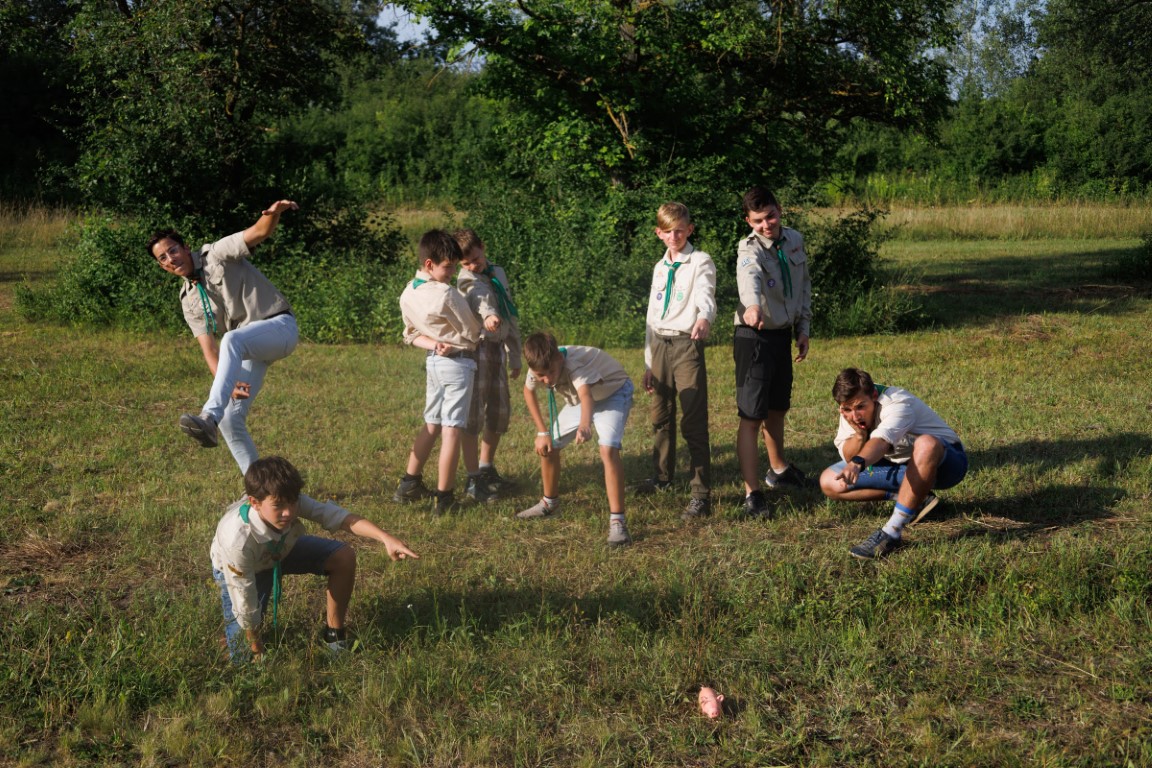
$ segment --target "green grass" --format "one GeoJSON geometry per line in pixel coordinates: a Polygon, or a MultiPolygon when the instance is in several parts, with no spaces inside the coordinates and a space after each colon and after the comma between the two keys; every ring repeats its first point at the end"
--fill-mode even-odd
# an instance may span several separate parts
{"type": "MultiPolygon", "coordinates": [[[[389,500],[421,416],[422,355],[401,347],[304,345],[272,370],[250,423],[263,452],[284,454],[304,469],[309,490],[375,520],[423,554],[420,562],[390,563],[378,547],[363,543],[351,621],[363,651],[333,663],[314,643],[324,600],[319,579],[289,578],[267,664],[236,669],[223,656],[207,551],[217,518],[242,487],[227,450],[198,450],[174,428],[177,415],[198,408],[210,381],[191,338],[27,325],[16,318],[10,298],[22,275],[46,280],[54,248],[5,234],[0,243],[0,587],[0,763],[10,765],[567,766],[973,765],[1136,766],[1152,764],[1150,593],[1152,586],[1152,492],[1150,287],[1147,281],[1106,282],[1099,274],[1110,254],[1137,246],[1136,239],[1083,239],[894,241],[884,251],[897,267],[917,271],[932,329],[900,336],[814,340],[810,359],[798,368],[787,435],[790,458],[812,472],[833,460],[831,383],[839,368],[854,364],[922,396],[957,428],[972,455],[973,472],[892,558],[879,564],[854,562],[846,550],[881,524],[886,507],[825,502],[815,491],[775,497],[777,515],[768,522],[739,522],[730,335],[722,323],[709,353],[717,516],[693,527],[678,520],[687,493],[628,501],[635,547],[609,552],[602,481],[593,446],[566,450],[563,516],[529,525],[512,518],[539,493],[531,426],[520,403],[498,459],[501,471],[521,481],[519,497],[443,518],[389,500]],[[693,695],[700,684],[713,684],[733,706],[718,725],[699,717],[693,695]]],[[[646,475],[649,434],[641,396],[625,437],[625,466],[633,479],[646,475]]],[[[613,350],[637,379],[643,370],[640,350],[613,350]]]]}

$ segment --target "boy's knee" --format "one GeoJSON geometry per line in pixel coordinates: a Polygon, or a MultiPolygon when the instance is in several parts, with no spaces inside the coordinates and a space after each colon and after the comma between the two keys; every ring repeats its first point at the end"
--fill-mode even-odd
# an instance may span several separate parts
{"type": "Polygon", "coordinates": [[[822,472],[819,478],[819,485],[822,492],[827,496],[833,496],[837,495],[845,490],[845,485],[843,481],[837,478],[838,472],[830,467],[822,472]]]}
{"type": "Polygon", "coordinates": [[[913,460],[926,461],[931,461],[934,467],[944,457],[945,447],[941,440],[931,435],[921,435],[915,439],[913,446],[913,460]]]}
{"type": "Polygon", "coordinates": [[[355,570],[356,564],[356,552],[353,547],[345,545],[331,554],[325,563],[325,571],[330,574],[344,574],[355,570]]]}

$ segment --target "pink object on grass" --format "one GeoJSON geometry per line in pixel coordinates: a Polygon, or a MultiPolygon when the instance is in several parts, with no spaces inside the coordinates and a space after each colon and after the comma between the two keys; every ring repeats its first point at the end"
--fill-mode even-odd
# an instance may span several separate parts
{"type": "Polygon", "coordinates": [[[724,695],[718,693],[709,687],[702,687],[699,692],[698,699],[701,712],[710,719],[717,719],[721,716],[723,711],[722,704],[724,700],[724,695]]]}

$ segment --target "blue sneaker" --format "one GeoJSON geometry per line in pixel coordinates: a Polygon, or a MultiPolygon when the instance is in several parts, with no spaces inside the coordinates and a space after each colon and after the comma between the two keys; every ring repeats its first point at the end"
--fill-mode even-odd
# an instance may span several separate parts
{"type": "Polygon", "coordinates": [[[885,556],[899,545],[900,539],[891,537],[881,529],[877,529],[870,537],[860,544],[850,549],[850,554],[857,558],[867,560],[877,559],[885,556]]]}

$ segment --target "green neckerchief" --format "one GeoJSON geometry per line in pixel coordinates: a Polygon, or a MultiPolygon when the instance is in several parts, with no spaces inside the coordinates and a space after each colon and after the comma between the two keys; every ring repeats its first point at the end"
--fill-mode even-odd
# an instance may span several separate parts
{"type": "Polygon", "coordinates": [[[206,290],[203,284],[204,280],[202,270],[195,271],[195,282],[201,302],[203,312],[210,331],[214,336],[217,332],[217,325],[215,316],[206,290]]]}
{"type": "MultiPolygon", "coordinates": [[[[551,444],[554,446],[556,441],[561,438],[558,420],[558,409],[555,397],[555,383],[552,387],[548,387],[549,423],[549,435],[551,444]]],[[[566,359],[567,353],[567,347],[558,347],[561,353],[566,359]]]]}
{"type": "Polygon", "coordinates": [[[518,309],[511,300],[509,296],[506,288],[496,276],[492,264],[488,264],[482,271],[483,275],[490,278],[497,296],[499,307],[499,313],[504,319],[508,319],[512,317],[518,317],[518,309]]]}
{"type": "Polygon", "coordinates": [[[791,298],[793,294],[791,277],[789,263],[780,244],[784,238],[780,238],[774,243],[776,247],[776,252],[780,268],[782,278],[784,294],[786,298],[791,298]]]}
{"type": "Polygon", "coordinates": [[[429,281],[419,278],[415,278],[412,282],[413,288],[415,289],[428,282],[429,281]]]}
{"type": "MultiPolygon", "coordinates": [[[[278,607],[281,591],[281,561],[282,551],[288,534],[286,531],[277,542],[269,541],[265,546],[274,559],[273,578],[273,619],[272,626],[276,628],[278,607]]],[[[249,513],[251,505],[246,502],[240,508],[239,512],[244,524],[251,524],[249,513]]]]}
{"type": "Polygon", "coordinates": [[[667,260],[663,263],[668,267],[667,282],[665,289],[663,311],[661,317],[662,320],[666,315],[670,304],[676,271],[684,262],[678,261],[670,264],[667,260]]]}

